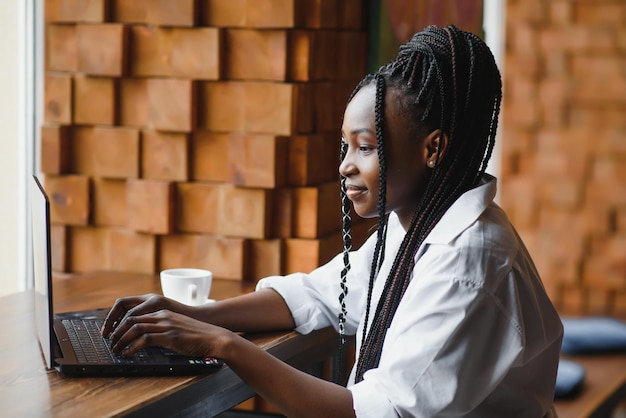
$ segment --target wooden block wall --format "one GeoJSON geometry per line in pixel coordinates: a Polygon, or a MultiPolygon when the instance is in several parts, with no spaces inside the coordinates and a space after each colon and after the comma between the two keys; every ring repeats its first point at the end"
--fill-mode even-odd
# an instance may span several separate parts
{"type": "Polygon", "coordinates": [[[558,0],[547,2],[539,0],[507,0],[503,122],[500,138],[503,153],[501,198],[502,203],[525,240],[552,298],[564,314],[626,315],[626,187],[626,53],[624,26],[626,3],[620,0],[558,0]]]}
{"type": "MultiPolygon", "coordinates": [[[[365,0],[46,0],[45,23],[46,67],[41,167],[52,202],[53,242],[53,268],[58,271],[117,270],[150,273],[177,266],[210,268],[216,276],[236,280],[256,280],[263,276],[310,270],[341,250],[338,175],[339,131],[346,98],[366,71],[365,0]]],[[[364,240],[356,222],[355,241],[364,240]]]]}

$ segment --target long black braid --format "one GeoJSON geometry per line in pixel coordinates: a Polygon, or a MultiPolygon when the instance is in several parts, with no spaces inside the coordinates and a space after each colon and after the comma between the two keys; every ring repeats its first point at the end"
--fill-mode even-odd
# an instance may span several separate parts
{"type": "MultiPolygon", "coordinates": [[[[386,202],[386,163],[384,151],[383,133],[384,111],[383,107],[384,103],[385,85],[381,75],[367,75],[358,85],[348,99],[349,103],[356,93],[364,86],[374,81],[377,87],[376,94],[376,122],[377,150],[379,158],[379,177],[378,216],[377,239],[371,267],[365,318],[366,325],[369,319],[372,292],[375,278],[384,260],[384,250],[386,238],[386,223],[387,217],[385,212],[386,202]]],[[[339,316],[339,331],[340,337],[339,356],[340,362],[335,371],[334,381],[340,384],[343,355],[343,350],[345,342],[345,323],[347,314],[345,301],[348,291],[347,282],[347,275],[350,269],[349,253],[352,249],[350,203],[347,197],[345,185],[346,178],[341,176],[342,226],[343,248],[343,257],[344,267],[341,272],[340,279],[341,291],[339,297],[341,308],[339,316]]],[[[340,158],[343,162],[347,149],[347,144],[342,143],[340,158]]]]}
{"type": "MultiPolygon", "coordinates": [[[[356,372],[356,382],[362,380],[365,372],[378,366],[387,329],[410,282],[417,252],[424,240],[448,209],[463,193],[477,185],[485,170],[493,149],[501,100],[501,78],[491,52],[479,37],[451,26],[444,28],[431,26],[416,34],[401,47],[395,59],[364,79],[350,96],[350,101],[363,86],[376,82],[376,132],[380,165],[379,219],[376,245],[372,262],[362,340],[356,372]],[[441,157],[437,149],[436,163],[422,199],[396,255],[368,333],[368,326],[373,285],[383,260],[386,229],[386,165],[384,149],[383,127],[386,92],[392,90],[399,92],[394,98],[396,108],[410,116],[411,124],[408,128],[413,136],[420,138],[436,129],[448,138],[445,154],[441,157]]],[[[347,291],[345,277],[349,268],[348,247],[344,238],[345,270],[342,274],[342,305],[347,291]]],[[[344,237],[350,236],[350,225],[343,222],[344,237]]],[[[345,188],[342,182],[342,200],[347,203],[345,188]]],[[[345,320],[345,304],[339,319],[345,320]]]]}

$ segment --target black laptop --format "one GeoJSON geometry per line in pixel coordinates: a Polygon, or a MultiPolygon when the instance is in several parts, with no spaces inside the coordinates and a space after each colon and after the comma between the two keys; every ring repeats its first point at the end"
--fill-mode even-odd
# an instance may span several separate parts
{"type": "Polygon", "coordinates": [[[110,352],[110,342],[101,336],[100,330],[108,309],[53,314],[51,253],[50,242],[50,205],[48,197],[37,177],[33,176],[31,191],[34,275],[35,295],[35,315],[38,337],[47,368],[53,368],[66,375],[75,376],[153,376],[192,375],[216,372],[223,364],[222,359],[210,358],[187,357],[173,351],[158,347],[152,347],[141,351],[129,359],[110,352]]]}

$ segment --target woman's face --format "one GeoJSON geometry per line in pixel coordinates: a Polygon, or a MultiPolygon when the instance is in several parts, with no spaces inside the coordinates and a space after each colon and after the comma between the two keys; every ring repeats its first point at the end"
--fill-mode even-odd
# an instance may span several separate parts
{"type": "MultiPolygon", "coordinates": [[[[383,131],[387,172],[386,204],[386,212],[395,211],[406,231],[423,195],[426,186],[432,170],[427,166],[428,160],[435,157],[435,139],[437,135],[430,134],[422,138],[410,138],[406,115],[395,108],[394,103],[398,102],[395,90],[388,90],[385,102],[385,121],[383,131]]],[[[380,169],[377,148],[375,121],[375,88],[372,84],[362,88],[353,98],[345,110],[342,129],[342,139],[347,145],[347,152],[339,168],[340,174],[346,178],[346,190],[348,198],[352,201],[354,209],[359,216],[367,218],[378,216],[379,180],[380,169]]]]}

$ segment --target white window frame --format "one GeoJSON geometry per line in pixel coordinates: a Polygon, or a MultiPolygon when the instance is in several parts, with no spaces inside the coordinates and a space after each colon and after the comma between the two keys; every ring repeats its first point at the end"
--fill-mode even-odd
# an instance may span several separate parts
{"type": "MultiPolygon", "coordinates": [[[[483,13],[483,27],[485,34],[485,41],[491,50],[502,75],[504,74],[504,58],[506,14],[506,2],[503,0],[484,0],[483,13]]],[[[502,111],[501,109],[497,136],[493,152],[487,168],[488,172],[498,178],[501,171],[501,152],[500,141],[502,129],[502,111]]]]}
{"type": "Polygon", "coordinates": [[[22,290],[33,287],[32,242],[30,211],[30,179],[40,165],[39,159],[40,153],[40,128],[43,117],[43,83],[44,61],[44,0],[19,1],[19,23],[18,27],[19,51],[18,67],[19,71],[19,87],[18,168],[18,250],[18,289],[22,290]]]}

